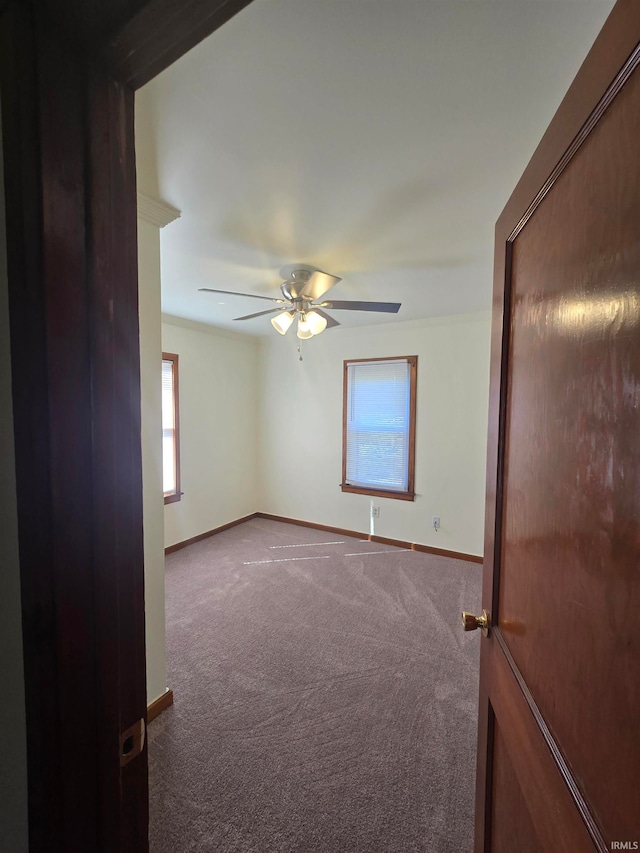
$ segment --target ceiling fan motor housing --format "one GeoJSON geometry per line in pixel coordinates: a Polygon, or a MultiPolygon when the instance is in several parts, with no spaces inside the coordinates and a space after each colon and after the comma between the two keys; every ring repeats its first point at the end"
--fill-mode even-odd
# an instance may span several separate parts
{"type": "Polygon", "coordinates": [[[282,283],[280,287],[283,294],[287,299],[292,300],[300,298],[300,293],[311,276],[311,271],[304,269],[297,269],[292,272],[289,280],[282,283]]]}

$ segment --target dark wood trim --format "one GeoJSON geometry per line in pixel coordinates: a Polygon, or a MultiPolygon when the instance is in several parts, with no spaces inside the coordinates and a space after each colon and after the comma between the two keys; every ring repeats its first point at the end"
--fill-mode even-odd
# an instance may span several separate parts
{"type": "Polygon", "coordinates": [[[342,528],[281,516],[269,513],[257,512],[254,517],[272,520],[327,532],[335,533],[339,535],[356,538],[360,540],[365,540],[369,538],[368,534],[342,528]]]}
{"type": "Polygon", "coordinates": [[[146,680],[141,431],[140,364],[138,317],[137,211],[134,139],[134,92],[94,66],[86,72],[87,128],[86,195],[88,243],[88,285],[90,293],[90,361],[93,381],[89,394],[93,416],[93,538],[96,581],[93,604],[96,627],[96,656],[97,696],[101,717],[99,730],[100,787],[98,831],[103,848],[146,850],[148,841],[148,788],[146,743],[139,757],[120,767],[120,734],[146,716],[146,680]]]}
{"type": "Polygon", "coordinates": [[[42,4],[12,2],[0,11],[0,60],[8,247],[8,271],[27,736],[29,846],[31,851],[147,849],[147,788],[146,753],[120,770],[119,733],[146,713],[143,585],[135,166],[133,142],[133,92],[97,71],[45,16],[42,4]]]}
{"type": "MultiPolygon", "coordinates": [[[[38,73],[38,47],[32,10],[25,4],[12,3],[0,12],[0,71],[7,244],[7,263],[10,322],[16,485],[21,586],[27,744],[29,838],[32,850],[45,851],[48,839],[60,839],[64,823],[63,792],[59,783],[61,766],[58,697],[65,674],[60,671],[55,638],[56,622],[55,571],[53,560],[54,527],[51,502],[50,417],[48,407],[47,330],[46,290],[43,272],[42,167],[39,155],[40,143],[38,73]]],[[[90,716],[93,720],[94,708],[90,689],[90,716]]]]}
{"type": "Polygon", "coordinates": [[[481,564],[484,560],[481,556],[466,554],[466,553],[437,548],[417,543],[394,539],[327,525],[261,512],[256,512],[253,517],[268,519],[338,534],[359,539],[388,544],[397,547],[406,548],[417,551],[481,564]]]}
{"type": "Polygon", "coordinates": [[[186,53],[249,4],[251,0],[184,0],[178,3],[173,0],[150,0],[111,37],[103,47],[103,54],[113,75],[137,90],[186,53]]]}
{"type": "Polygon", "coordinates": [[[417,360],[417,356],[406,356],[401,356],[372,357],[365,358],[353,359],[345,360],[345,363],[351,364],[360,363],[385,362],[386,361],[410,361],[414,359],[417,360]]]}
{"type": "Polygon", "coordinates": [[[449,557],[465,561],[479,564],[483,564],[483,557],[479,555],[474,555],[446,549],[442,549],[430,546],[414,543],[413,548],[414,550],[441,556],[449,557]]]}
{"type": "Polygon", "coordinates": [[[410,367],[410,398],[409,431],[408,486],[407,493],[415,498],[415,471],[416,449],[416,424],[417,402],[417,377],[418,355],[407,357],[410,367]]]}
{"type": "Polygon", "coordinates": [[[147,708],[147,723],[151,722],[159,716],[164,711],[172,705],[174,701],[173,691],[168,688],[164,694],[149,704],[147,708]]]}
{"type": "Polygon", "coordinates": [[[377,489],[368,489],[363,487],[347,484],[343,482],[339,485],[343,493],[350,493],[363,495],[367,495],[371,497],[377,497],[394,499],[408,501],[415,501],[415,494],[412,492],[405,492],[385,491],[377,489]]]}
{"type": "Polygon", "coordinates": [[[341,487],[343,490],[346,482],[346,446],[348,401],[347,397],[348,379],[348,363],[345,359],[343,362],[343,396],[342,419],[342,464],[341,487]]]}
{"type": "Polygon", "coordinates": [[[496,451],[496,482],[493,527],[494,546],[493,553],[493,567],[491,593],[491,613],[493,624],[499,624],[499,592],[501,563],[500,559],[503,525],[503,484],[505,469],[505,441],[507,418],[508,364],[511,336],[511,280],[513,243],[509,241],[505,244],[502,260],[504,267],[501,273],[504,277],[502,313],[500,321],[501,341],[499,383],[499,409],[498,432],[502,438],[496,451]]]}
{"type": "Polygon", "coordinates": [[[416,427],[417,391],[417,364],[418,356],[394,356],[390,357],[359,359],[351,359],[343,361],[343,407],[342,430],[342,480],[340,487],[343,493],[350,493],[400,500],[415,501],[415,449],[416,427]],[[362,364],[382,362],[386,361],[400,361],[407,362],[410,366],[410,397],[409,430],[408,438],[409,444],[408,463],[408,486],[406,491],[397,491],[353,485],[346,482],[347,461],[346,456],[347,441],[348,379],[348,365],[358,363],[362,364]]]}
{"type": "Polygon", "coordinates": [[[173,553],[205,539],[257,517],[260,513],[253,513],[197,535],[186,540],[176,543],[165,548],[165,555],[173,553]]]}
{"type": "Polygon", "coordinates": [[[418,550],[413,543],[408,541],[398,540],[392,538],[369,534],[367,538],[370,541],[382,544],[386,544],[406,549],[414,550],[418,550]]]}
{"type": "Polygon", "coordinates": [[[164,505],[175,502],[180,501],[183,494],[181,490],[180,447],[179,395],[179,355],[174,353],[162,352],[162,362],[167,361],[172,363],[172,380],[174,415],[174,474],[175,490],[164,495],[164,505]]]}
{"type": "MultiPolygon", "coordinates": [[[[56,781],[62,792],[62,808],[67,815],[78,809],[76,828],[65,827],[69,848],[91,848],[97,843],[101,778],[97,731],[103,720],[103,710],[96,701],[96,656],[100,643],[93,610],[84,610],[94,600],[98,566],[94,546],[94,505],[93,414],[90,390],[96,377],[91,361],[91,297],[87,279],[87,237],[84,108],[86,92],[79,76],[84,66],[59,40],[39,33],[39,115],[41,139],[43,258],[43,271],[47,342],[46,350],[50,431],[55,437],[50,452],[52,540],[50,558],[55,581],[54,595],[55,629],[50,637],[57,645],[59,679],[56,736],[58,752],[73,741],[75,757],[59,757],[66,769],[56,781]],[[71,669],[64,664],[65,653],[74,662],[71,669]],[[80,635],[86,641],[81,650],[76,643],[80,635]],[[71,116],[61,124],[60,115],[71,116]]],[[[13,376],[19,375],[20,366],[14,363],[13,376]]]]}

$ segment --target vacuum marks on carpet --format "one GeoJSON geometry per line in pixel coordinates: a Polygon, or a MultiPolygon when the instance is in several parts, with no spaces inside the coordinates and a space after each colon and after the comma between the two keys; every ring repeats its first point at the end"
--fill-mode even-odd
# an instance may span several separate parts
{"type": "Polygon", "coordinates": [[[258,518],[168,556],[166,573],[168,680],[176,703],[149,726],[151,853],[194,851],[229,853],[382,853],[471,851],[472,842],[479,639],[458,628],[460,609],[479,606],[481,574],[479,565],[351,539],[330,542],[324,533],[258,518]]]}

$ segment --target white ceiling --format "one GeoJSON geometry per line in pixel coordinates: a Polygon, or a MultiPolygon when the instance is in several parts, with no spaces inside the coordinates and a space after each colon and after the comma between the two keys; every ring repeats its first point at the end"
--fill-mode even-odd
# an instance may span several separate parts
{"type": "Polygon", "coordinates": [[[391,322],[486,309],[490,306],[494,224],[613,4],[613,0],[439,0],[256,0],[247,8],[144,88],[138,96],[156,131],[159,195],[182,211],[182,218],[162,231],[162,301],[164,313],[252,334],[274,334],[267,317],[234,323],[232,318],[269,308],[264,301],[199,293],[197,287],[212,287],[278,297],[279,268],[300,260],[345,279],[331,292],[335,299],[401,301],[400,313],[391,316],[337,311],[333,314],[344,326],[391,322]]]}

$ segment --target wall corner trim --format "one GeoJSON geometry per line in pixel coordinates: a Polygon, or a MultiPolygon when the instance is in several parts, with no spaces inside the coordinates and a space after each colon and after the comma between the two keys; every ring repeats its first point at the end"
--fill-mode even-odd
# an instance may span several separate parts
{"type": "Polygon", "coordinates": [[[173,704],[174,699],[173,695],[173,691],[167,688],[167,691],[158,698],[150,703],[147,708],[147,721],[148,723],[155,719],[161,713],[173,704]]]}
{"type": "Polygon", "coordinates": [[[210,530],[204,532],[188,539],[165,547],[165,556],[173,553],[211,536],[224,531],[259,516],[259,513],[252,513],[248,515],[232,521],[210,530]]]}
{"type": "Polygon", "coordinates": [[[137,196],[137,213],[139,218],[160,228],[164,227],[177,219],[181,217],[181,211],[164,201],[152,197],[138,191],[137,196]]]}
{"type": "Polygon", "coordinates": [[[257,518],[272,520],[352,537],[417,551],[479,564],[484,564],[482,556],[438,548],[432,546],[368,534],[363,532],[291,518],[263,512],[255,512],[248,515],[183,541],[166,547],[165,555],[173,553],[197,542],[250,520],[257,518]]]}
{"type": "Polygon", "coordinates": [[[474,563],[483,564],[483,557],[462,552],[438,548],[418,543],[414,543],[402,540],[374,535],[358,531],[280,516],[269,513],[257,512],[253,517],[268,519],[338,534],[390,545],[397,547],[474,563]]]}

